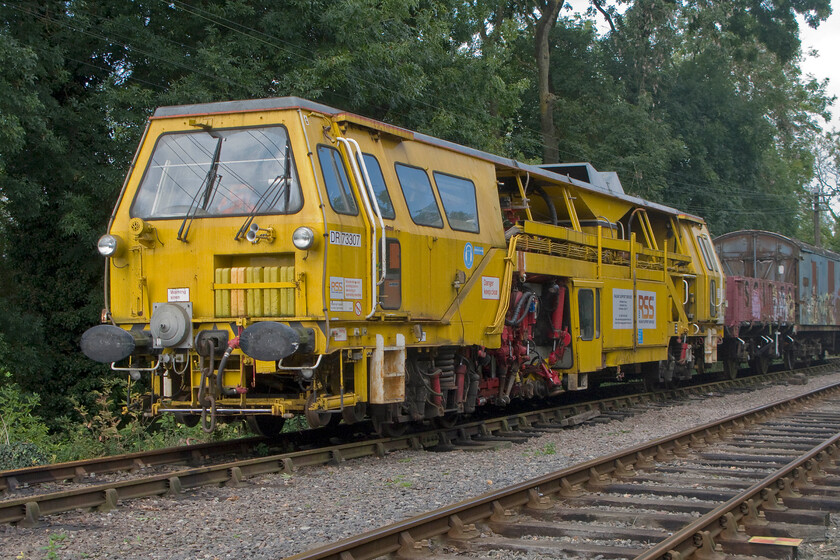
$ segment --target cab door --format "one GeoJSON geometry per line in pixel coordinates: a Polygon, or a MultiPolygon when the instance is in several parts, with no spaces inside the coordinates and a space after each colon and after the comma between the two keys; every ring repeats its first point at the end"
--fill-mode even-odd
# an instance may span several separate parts
{"type": "Polygon", "coordinates": [[[342,320],[361,320],[371,312],[376,297],[375,278],[372,285],[371,242],[370,229],[363,200],[356,191],[353,170],[348,164],[348,155],[342,146],[321,143],[317,145],[316,150],[327,197],[327,229],[325,241],[327,245],[326,277],[329,285],[327,311],[331,318],[342,320]]]}
{"type": "Polygon", "coordinates": [[[596,371],[603,369],[603,343],[601,323],[601,286],[590,284],[581,285],[575,283],[572,296],[573,347],[576,369],[580,373],[596,371]]]}

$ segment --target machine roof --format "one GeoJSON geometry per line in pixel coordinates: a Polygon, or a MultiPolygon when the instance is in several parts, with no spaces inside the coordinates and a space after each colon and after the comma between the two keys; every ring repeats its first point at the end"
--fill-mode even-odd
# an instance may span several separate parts
{"type": "MultiPolygon", "coordinates": [[[[664,205],[642,199],[625,193],[615,172],[598,172],[588,163],[533,165],[514,160],[423,134],[405,130],[414,140],[468,155],[491,162],[498,167],[522,171],[534,177],[554,182],[562,181],[583,189],[602,193],[640,207],[671,215],[677,215],[703,222],[701,218],[664,205]]],[[[231,101],[161,107],[155,110],[152,119],[213,114],[288,109],[303,109],[337,117],[350,113],[298,97],[273,98],[231,101]]]]}

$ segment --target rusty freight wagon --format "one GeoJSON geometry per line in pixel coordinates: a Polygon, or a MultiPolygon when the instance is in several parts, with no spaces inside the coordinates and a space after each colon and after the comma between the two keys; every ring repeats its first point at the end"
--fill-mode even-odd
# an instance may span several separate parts
{"type": "Polygon", "coordinates": [[[759,372],[766,371],[772,358],[781,358],[790,369],[798,361],[807,362],[837,347],[840,292],[840,255],[776,233],[757,230],[742,230],[719,236],[714,242],[727,277],[725,324],[726,339],[721,349],[721,357],[726,371],[732,376],[737,375],[737,366],[743,361],[748,361],[753,369],[759,372]]]}

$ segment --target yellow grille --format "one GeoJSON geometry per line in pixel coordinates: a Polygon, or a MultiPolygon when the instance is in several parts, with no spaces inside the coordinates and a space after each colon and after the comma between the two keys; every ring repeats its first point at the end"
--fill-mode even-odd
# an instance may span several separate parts
{"type": "Polygon", "coordinates": [[[295,316],[295,291],[296,287],[294,266],[270,266],[268,267],[236,267],[215,269],[215,282],[214,286],[215,302],[215,316],[220,317],[264,317],[295,316]]]}

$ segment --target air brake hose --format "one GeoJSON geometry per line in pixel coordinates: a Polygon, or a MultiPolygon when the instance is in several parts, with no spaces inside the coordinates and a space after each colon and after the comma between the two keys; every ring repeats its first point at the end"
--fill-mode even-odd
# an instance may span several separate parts
{"type": "Polygon", "coordinates": [[[237,395],[237,391],[233,388],[225,388],[223,385],[223,375],[226,364],[233,350],[239,347],[240,338],[237,336],[230,340],[224,353],[220,361],[216,376],[216,383],[219,394],[223,394],[229,396],[237,395]]]}

